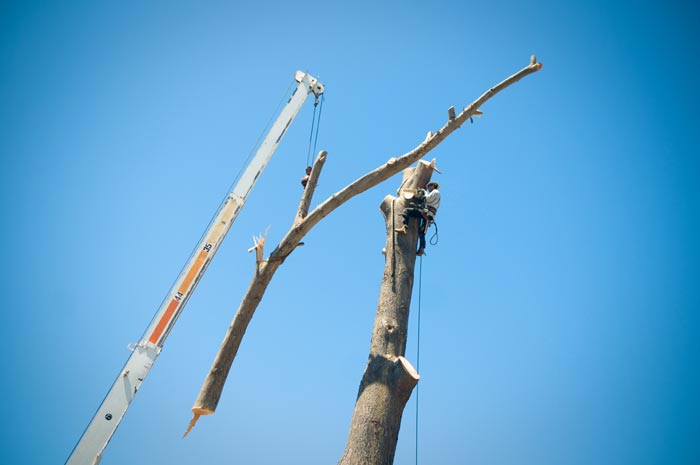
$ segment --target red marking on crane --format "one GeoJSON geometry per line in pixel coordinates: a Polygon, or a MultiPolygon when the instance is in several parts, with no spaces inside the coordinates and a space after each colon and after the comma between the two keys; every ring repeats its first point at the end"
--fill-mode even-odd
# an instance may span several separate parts
{"type": "Polygon", "coordinates": [[[165,312],[158,323],[158,324],[149,339],[149,342],[156,344],[161,335],[170,319],[174,313],[179,303],[176,299],[172,299],[165,312]]]}
{"type": "MultiPolygon", "coordinates": [[[[149,338],[149,342],[156,344],[160,338],[181,302],[182,298],[179,299],[173,298],[166,309],[153,332],[149,338]]],[[[186,294],[195,278],[201,270],[208,255],[208,250],[202,250],[197,257],[178,290],[178,295],[182,297],[186,294]]]]}
{"type": "Polygon", "coordinates": [[[196,275],[200,272],[208,253],[208,249],[200,251],[200,252],[195,262],[183,281],[178,291],[184,295],[188,290],[189,290],[190,286],[196,275]]]}

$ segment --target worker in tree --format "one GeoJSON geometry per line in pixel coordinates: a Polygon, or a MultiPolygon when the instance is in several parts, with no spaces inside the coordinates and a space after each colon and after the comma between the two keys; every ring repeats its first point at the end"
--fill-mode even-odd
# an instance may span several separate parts
{"type": "Polygon", "coordinates": [[[306,169],[306,173],[301,179],[301,183],[303,187],[304,188],[305,188],[307,184],[311,174],[312,168],[311,166],[307,166],[306,169]]]}
{"type": "Polygon", "coordinates": [[[433,222],[440,205],[440,199],[439,184],[431,180],[426,186],[427,191],[419,188],[414,195],[412,199],[409,200],[409,204],[402,214],[403,219],[403,223],[402,227],[394,230],[399,233],[406,233],[408,224],[411,217],[415,217],[420,219],[419,228],[419,250],[415,253],[419,256],[424,255],[426,245],[425,234],[430,225],[433,222]]]}
{"type": "Polygon", "coordinates": [[[432,181],[427,184],[426,188],[428,192],[426,196],[426,206],[431,223],[435,216],[440,205],[440,200],[439,183],[432,181]]]}

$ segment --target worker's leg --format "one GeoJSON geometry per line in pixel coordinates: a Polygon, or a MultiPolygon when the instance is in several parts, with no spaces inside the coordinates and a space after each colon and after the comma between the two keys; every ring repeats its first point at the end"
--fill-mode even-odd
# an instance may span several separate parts
{"type": "Polygon", "coordinates": [[[419,248],[417,252],[417,256],[421,256],[425,254],[426,241],[425,236],[429,227],[432,222],[433,217],[429,214],[427,215],[423,214],[421,220],[419,232],[419,248]]]}
{"type": "Polygon", "coordinates": [[[423,255],[426,245],[425,233],[422,229],[419,232],[419,248],[417,252],[417,255],[423,255]]]}

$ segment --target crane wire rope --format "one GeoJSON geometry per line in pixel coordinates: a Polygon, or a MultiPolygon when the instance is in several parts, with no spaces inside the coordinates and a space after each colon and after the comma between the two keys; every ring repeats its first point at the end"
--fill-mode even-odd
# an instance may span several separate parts
{"type": "Polygon", "coordinates": [[[315,156],[319,129],[321,118],[323,106],[326,97],[322,93],[320,97],[316,97],[314,104],[314,108],[312,117],[312,121],[310,133],[307,153],[306,166],[311,166],[312,159],[315,156]],[[321,104],[319,110],[318,115],[318,119],[316,119],[316,107],[318,106],[319,100],[321,104]],[[312,149],[312,139],[313,141],[313,152],[312,149]],[[315,137],[313,136],[315,131],[315,137]]]}
{"type": "Polygon", "coordinates": [[[277,105],[257,139],[240,168],[229,188],[229,192],[230,192],[247,166],[251,158],[258,147],[276,115],[277,115],[280,108],[287,98],[290,90],[296,81],[292,80],[277,105]]]}
{"type": "Polygon", "coordinates": [[[316,152],[318,136],[321,119],[323,107],[325,99],[325,94],[321,94],[321,105],[319,111],[319,116],[317,121],[315,138],[314,141],[314,149],[312,153],[314,157],[316,153],[316,152]]]}
{"type": "Polygon", "coordinates": [[[310,164],[311,152],[311,146],[314,132],[314,128],[316,115],[316,110],[318,103],[318,97],[315,102],[314,101],[312,120],[309,137],[309,141],[307,150],[306,167],[311,166],[310,164]]]}
{"type": "MultiPolygon", "coordinates": [[[[187,266],[191,258],[196,252],[198,247],[212,223],[215,219],[217,214],[228,198],[228,194],[232,191],[234,186],[238,181],[240,177],[260,143],[278,112],[288,95],[290,90],[296,81],[292,80],[282,96],[280,100],[257,139],[244,161],[241,165],[238,172],[226,192],[226,194],[220,204],[212,214],[207,226],[202,232],[199,238],[191,251],[187,260],[176,277],[171,284],[172,287],[187,266]]],[[[146,334],[158,315],[157,311],[140,339],[145,338],[146,334]]],[[[166,294],[161,303],[161,306],[170,296],[166,294]]]]}
{"type": "MultiPolygon", "coordinates": [[[[214,212],[212,214],[206,227],[202,232],[189,255],[189,257],[173,281],[170,286],[174,286],[177,281],[192,257],[195,253],[204,236],[214,220],[217,214],[228,197],[228,195],[233,189],[248,163],[260,144],[260,142],[270,126],[277,113],[287,97],[289,91],[296,81],[292,79],[277,105],[271,115],[260,134],[248,153],[248,155],[241,165],[233,181],[226,191],[226,195],[214,212]]],[[[157,311],[141,337],[143,339],[158,315],[157,311]]],[[[170,297],[166,294],[161,303],[161,305],[170,297]]]]}

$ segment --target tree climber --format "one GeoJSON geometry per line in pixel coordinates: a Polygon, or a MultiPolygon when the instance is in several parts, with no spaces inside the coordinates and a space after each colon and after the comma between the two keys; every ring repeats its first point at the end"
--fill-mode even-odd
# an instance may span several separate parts
{"type": "Polygon", "coordinates": [[[426,243],[425,234],[430,225],[433,222],[440,205],[439,183],[432,181],[426,185],[427,192],[419,187],[402,214],[403,220],[403,226],[394,230],[398,233],[406,233],[408,224],[411,217],[420,218],[419,229],[419,250],[415,253],[419,256],[424,255],[426,243]]]}
{"type": "Polygon", "coordinates": [[[304,189],[305,189],[306,186],[310,177],[311,171],[312,171],[312,167],[311,166],[307,166],[306,169],[306,173],[301,179],[301,183],[304,189]]]}

